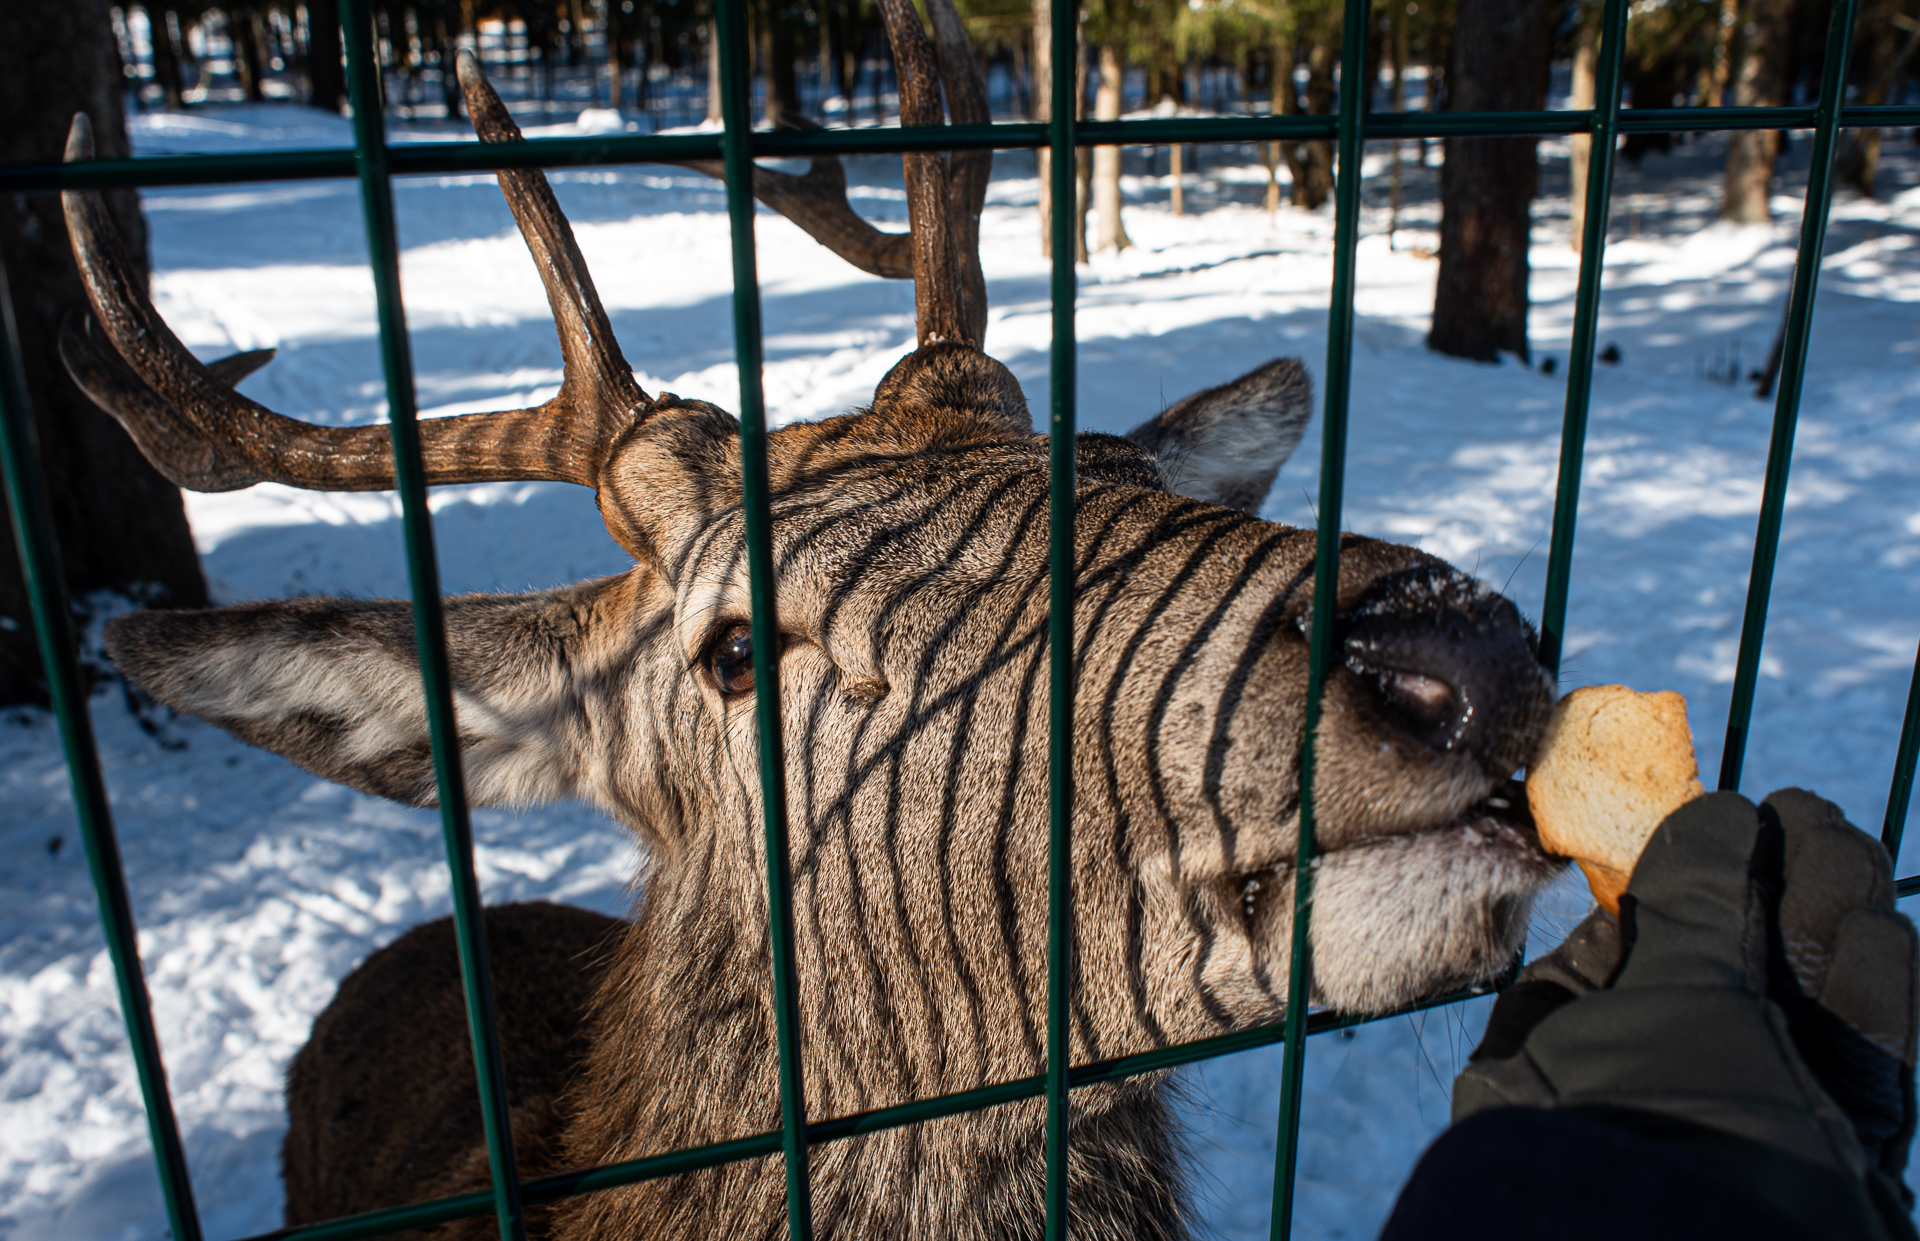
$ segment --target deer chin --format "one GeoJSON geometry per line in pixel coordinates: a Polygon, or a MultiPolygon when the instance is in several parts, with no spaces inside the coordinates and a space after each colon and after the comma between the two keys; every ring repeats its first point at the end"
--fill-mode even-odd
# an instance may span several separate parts
{"type": "MultiPolygon", "coordinates": [[[[1523,785],[1508,779],[1486,797],[1445,821],[1388,835],[1361,837],[1321,853],[1314,861],[1313,916],[1310,925],[1312,1002],[1352,1014],[1378,1014],[1493,978],[1508,967],[1524,941],[1533,900],[1567,865],[1544,851],[1529,816],[1523,785]]],[[[1291,944],[1295,867],[1284,863],[1237,877],[1240,910],[1262,982],[1243,998],[1263,997],[1266,1021],[1284,1012],[1285,976],[1291,944]]]]}

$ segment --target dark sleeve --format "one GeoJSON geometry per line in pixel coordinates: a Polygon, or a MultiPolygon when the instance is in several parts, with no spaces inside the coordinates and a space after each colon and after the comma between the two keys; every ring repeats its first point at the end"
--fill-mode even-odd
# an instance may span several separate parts
{"type": "Polygon", "coordinates": [[[1668,1143],[1577,1110],[1508,1107],[1479,1112],[1446,1131],[1423,1156],[1402,1191],[1380,1241],[1516,1241],[1550,1237],[1555,1241],[1696,1241],[1710,1237],[1737,1237],[1747,1241],[1815,1241],[1820,1235],[1715,1168],[1668,1143]]]}

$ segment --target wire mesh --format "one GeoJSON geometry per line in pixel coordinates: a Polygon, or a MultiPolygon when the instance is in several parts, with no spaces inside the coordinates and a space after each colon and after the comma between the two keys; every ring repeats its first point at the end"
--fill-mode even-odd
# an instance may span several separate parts
{"type": "MultiPolygon", "coordinates": [[[[362,191],[422,672],[492,1178],[492,1189],[266,1234],[279,1241],[361,1237],[493,1213],[504,1241],[524,1235],[524,1206],[777,1153],[785,1158],[790,1236],[811,1236],[808,1152],[811,1146],[1027,1099],[1045,1098],[1048,1237],[1065,1237],[1070,1091],[1278,1042],[1286,1043],[1272,1234],[1290,1235],[1298,1147],[1301,1073],[1308,1036],[1364,1020],[1292,1004],[1284,1022],[1096,1064],[1069,1064],[1066,1015],[1071,986],[1070,882],[1075,335],[1071,211],[1054,211],[1050,401],[1050,768],[1047,1064],[1042,1074],[852,1116],[809,1121],[801,1072],[779,705],[760,328],[749,170],[756,157],[926,150],[1046,148],[1056,205],[1073,202],[1073,152],[1082,146],[1332,138],[1339,149],[1315,593],[1300,858],[1311,857],[1312,726],[1330,638],[1340,522],[1362,141],[1398,137],[1591,134],[1593,148],[1542,628],[1542,660],[1556,669],[1562,649],[1616,141],[1619,134],[1813,127],[1815,141],[1721,784],[1738,784],[1781,525],[1839,129],[1920,124],[1920,107],[1846,107],[1843,85],[1855,0],[1834,2],[1818,103],[1811,107],[1621,110],[1620,92],[1627,0],[1605,0],[1594,109],[1531,112],[1366,114],[1360,91],[1342,92],[1338,115],[1081,121],[1073,115],[1077,11],[1055,3],[1053,118],[1047,122],[755,134],[747,123],[748,46],[741,0],[719,5],[724,133],[543,139],[508,144],[436,143],[385,148],[366,0],[341,0],[355,114],[355,148],[0,166],[0,192],[357,176],[362,191]],[[781,1128],[722,1143],[521,1183],[514,1167],[451,699],[433,542],[420,458],[391,193],[395,175],[699,159],[725,160],[733,248],[742,453],[781,1101],[781,1128]]],[[[0,275],[0,466],[150,1130],[172,1236],[197,1241],[201,1227],[137,951],[133,918],[80,679],[68,597],[60,575],[2,271],[0,275]]],[[[1897,856],[1920,747],[1920,661],[1916,661],[1882,839],[1897,856]]],[[[1298,866],[1289,995],[1307,995],[1311,866],[1298,866]]],[[[1358,81],[1364,62],[1359,39],[1343,49],[1343,80],[1358,81]]],[[[1347,0],[1346,30],[1365,29],[1369,0],[1347,0]]],[[[1418,1007],[1456,1003],[1480,990],[1439,997],[1418,1007]]],[[[1899,881],[1901,896],[1920,890],[1919,876],[1899,881]]]]}

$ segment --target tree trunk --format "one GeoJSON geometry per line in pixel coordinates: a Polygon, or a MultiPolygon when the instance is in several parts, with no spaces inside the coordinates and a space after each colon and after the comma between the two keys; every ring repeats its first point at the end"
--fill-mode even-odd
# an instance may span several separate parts
{"type": "Polygon", "coordinates": [[[266,70],[266,61],[259,11],[251,6],[237,6],[225,12],[229,37],[234,49],[234,63],[249,102],[264,102],[263,81],[266,70]]]}
{"type": "Polygon", "coordinates": [[[1719,20],[1716,24],[1710,73],[1710,89],[1707,100],[1707,106],[1718,108],[1724,105],[1726,89],[1730,79],[1731,67],[1730,55],[1732,35],[1738,20],[1739,0],[1719,0],[1718,12],[1719,20]]]}
{"type": "MultiPolygon", "coordinates": [[[[1467,139],[1448,137],[1441,177],[1442,209],[1440,259],[1429,346],[1441,353],[1495,362],[1501,350],[1529,358],[1527,333],[1530,207],[1537,188],[1536,139],[1525,137],[1467,139]]],[[[1447,79],[1447,107],[1453,111],[1535,110],[1544,107],[1553,25],[1559,10],[1543,0],[1461,0],[1453,38],[1453,60],[1447,79]]]]}
{"type": "Polygon", "coordinates": [[[706,120],[710,123],[719,123],[722,119],[721,79],[720,64],[721,51],[717,31],[717,22],[710,18],[705,24],[705,30],[707,71],[706,120]]]}
{"type": "MultiPolygon", "coordinates": [[[[1033,0],[1032,99],[1034,120],[1043,123],[1052,119],[1051,0],[1033,0]]],[[[1037,149],[1038,210],[1042,256],[1050,258],[1052,253],[1051,152],[1046,146],[1037,149]]]]}
{"type": "MultiPolygon", "coordinates": [[[[1122,148],[1115,146],[1103,146],[1094,149],[1094,205],[1099,217],[1099,250],[1119,252],[1130,246],[1121,216],[1122,204],[1121,178],[1122,168],[1122,148]]],[[[1099,77],[1095,106],[1095,119],[1105,121],[1118,120],[1122,112],[1125,67],[1120,46],[1104,42],[1098,49],[1099,77]]]]}
{"type": "MultiPolygon", "coordinates": [[[[436,52],[443,98],[447,119],[456,120],[463,115],[463,96],[459,85],[456,67],[458,48],[457,39],[449,30],[443,19],[436,19],[436,52]]],[[[616,70],[614,107],[618,107],[618,78],[616,70]]]]}
{"type": "MultiPolygon", "coordinates": [[[[1572,67],[1569,107],[1576,110],[1593,108],[1595,104],[1595,76],[1597,65],[1597,32],[1591,11],[1582,15],[1572,67]]],[[[1589,134],[1575,134],[1570,137],[1570,245],[1579,254],[1583,247],[1587,192],[1592,140],[1589,134]]]]}
{"type": "Polygon", "coordinates": [[[306,0],[309,34],[309,54],[310,102],[314,107],[334,113],[340,113],[347,97],[337,0],[306,0]]]}
{"type": "MultiPolygon", "coordinates": [[[[1331,195],[1333,187],[1333,166],[1332,145],[1327,139],[1291,144],[1288,161],[1292,183],[1292,204],[1306,210],[1317,210],[1331,195]]],[[[1311,115],[1326,115],[1332,112],[1336,96],[1333,72],[1339,55],[1340,23],[1329,17],[1330,24],[1316,31],[1308,52],[1308,77],[1305,112],[1311,115]]],[[[1289,69],[1286,93],[1291,94],[1292,78],[1289,69]]]]}
{"type": "MultiPolygon", "coordinates": [[[[1087,218],[1091,205],[1092,161],[1090,148],[1083,146],[1076,146],[1076,193],[1074,234],[1076,263],[1085,263],[1088,257],[1087,234],[1087,218]]],[[[1087,90],[1088,59],[1084,25],[1076,33],[1074,93],[1075,119],[1084,119],[1087,90]]]]}
{"type": "MultiPolygon", "coordinates": [[[[1407,14],[1404,8],[1392,13],[1391,107],[1396,114],[1406,111],[1405,70],[1409,44],[1407,14]]],[[[1403,193],[1400,140],[1396,138],[1390,144],[1390,188],[1389,241],[1390,249],[1394,247],[1394,239],[1398,229],[1403,193]]]]}
{"type": "MultiPolygon", "coordinates": [[[[1862,15],[1855,43],[1866,84],[1851,102],[1861,105],[1881,105],[1888,102],[1890,89],[1920,48],[1920,24],[1904,17],[1892,3],[1885,2],[1872,6],[1862,15]],[[1899,37],[1897,25],[1903,23],[1908,33],[1904,39],[1899,37]]],[[[1880,129],[1855,129],[1845,132],[1836,163],[1836,175],[1841,183],[1850,186],[1863,196],[1872,199],[1883,134],[1880,129]]]]}
{"type": "Polygon", "coordinates": [[[178,110],[184,107],[180,60],[176,47],[174,35],[175,17],[172,9],[149,5],[147,9],[150,29],[150,38],[156,78],[163,92],[164,108],[178,110]]]}
{"type": "MultiPolygon", "coordinates": [[[[1745,22],[1734,40],[1733,106],[1776,106],[1786,103],[1787,66],[1790,50],[1790,0],[1745,0],[1742,6],[1745,22]]],[[[1729,135],[1724,179],[1721,218],[1740,223],[1767,223],[1771,219],[1769,193],[1776,162],[1783,146],[1779,130],[1738,131],[1729,135]]]]}
{"type": "MultiPolygon", "coordinates": [[[[56,195],[0,195],[0,259],[8,273],[21,339],[22,361],[66,583],[76,600],[98,590],[117,590],[149,603],[201,607],[207,598],[179,492],[151,469],[122,430],[71,383],[58,360],[55,343],[62,318],[87,308],[56,195]]],[[[89,113],[101,157],[129,154],[122,105],[122,71],[106,0],[10,0],[0,6],[0,116],[0,161],[55,162],[62,158],[71,117],[77,110],[89,113]]],[[[11,529],[0,547],[0,703],[44,701],[43,676],[11,529]]],[[[133,191],[108,191],[107,198],[116,227],[144,276],[147,236],[133,191]]]]}
{"type": "Polygon", "coordinates": [[[768,124],[776,126],[800,114],[797,68],[798,44],[794,22],[770,14],[767,24],[768,28],[766,73],[767,87],[765,118],[768,124]]]}

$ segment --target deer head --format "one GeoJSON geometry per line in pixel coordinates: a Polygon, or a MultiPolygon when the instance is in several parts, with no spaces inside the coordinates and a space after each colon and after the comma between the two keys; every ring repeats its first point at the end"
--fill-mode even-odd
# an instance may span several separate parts
{"type": "MultiPolygon", "coordinates": [[[[770,436],[782,696],[809,1108],[838,1115],[1038,1071],[1043,1060],[1046,951],[1047,453],[1014,376],[979,350],[985,303],[975,244],[986,159],[907,156],[919,346],[885,377],[868,408],[770,436]]],[[[607,808],[649,846],[638,964],[613,980],[676,1069],[647,1087],[684,1105],[649,1126],[608,1119],[578,1156],[619,1159],[773,1123],[764,881],[736,420],[710,403],[642,392],[624,361],[572,236],[541,172],[498,174],[545,283],[566,364],[561,393],[538,408],[423,420],[428,480],[556,479],[593,488],[610,533],[636,562],[625,574],[542,593],[451,598],[445,616],[469,790],[475,803],[583,797],[607,808]]],[[[1273,1020],[1284,1011],[1315,536],[1252,515],[1310,413],[1304,369],[1284,359],[1179,403],[1125,438],[1084,434],[1078,441],[1074,856],[1074,1058],[1106,1057],[1273,1020]]],[[[1553,694],[1514,605],[1431,555],[1347,535],[1340,562],[1340,665],[1329,674],[1320,726],[1312,998],[1349,1010],[1379,1010],[1498,972],[1522,941],[1531,897],[1556,871],[1502,790],[1534,746],[1553,694]]],[[[407,603],[310,599],[121,617],[108,634],[121,669],[154,696],[338,782],[418,805],[432,802],[433,779],[407,603]]],[[[268,480],[323,490],[392,486],[387,430],[312,427],[261,408],[182,348],[130,275],[95,195],[68,192],[66,217],[96,315],[62,341],[72,375],[179,485],[213,491],[268,480]]],[[[939,122],[939,97],[924,37],[905,0],[886,0],[909,120],[939,122]]],[[[518,135],[473,62],[461,64],[474,125],[491,142],[518,135]]],[[[972,59],[940,56],[955,118],[970,120],[972,59]]],[[[1076,1098],[1076,1125],[1093,1125],[1145,1086],[1076,1098]]],[[[835,174],[816,161],[805,200],[818,224],[835,174]]],[[[627,1062],[607,1051],[605,1090],[635,1092],[627,1062]]],[[[936,27],[957,21],[947,0],[933,0],[936,27]]]]}

